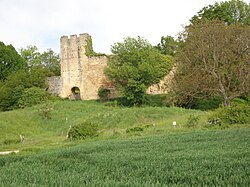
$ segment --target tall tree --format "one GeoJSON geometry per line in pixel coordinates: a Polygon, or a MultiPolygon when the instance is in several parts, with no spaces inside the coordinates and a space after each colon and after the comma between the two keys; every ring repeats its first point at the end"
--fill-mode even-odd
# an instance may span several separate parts
{"type": "Polygon", "coordinates": [[[214,5],[210,5],[206,7],[199,11],[197,15],[193,16],[190,21],[193,24],[200,22],[202,20],[206,19],[210,20],[217,19],[223,21],[228,25],[232,24],[236,24],[236,23],[250,26],[250,3],[248,4],[241,0],[229,0],[231,1],[219,2],[221,3],[216,2],[214,5]]]}
{"type": "Polygon", "coordinates": [[[117,88],[121,88],[123,95],[127,101],[129,105],[142,105],[145,97],[146,90],[150,85],[158,83],[170,70],[172,66],[173,60],[171,56],[167,56],[162,54],[144,39],[140,37],[136,38],[131,38],[129,37],[124,39],[124,42],[114,44],[111,49],[113,55],[110,57],[107,68],[105,69],[105,73],[111,80],[115,82],[117,88]]]}
{"type": "Polygon", "coordinates": [[[159,44],[158,43],[156,47],[159,51],[160,50],[161,53],[165,55],[169,55],[174,56],[176,52],[178,47],[178,43],[173,37],[169,36],[163,36],[162,35],[161,40],[159,44]]]}
{"type": "MultiPolygon", "coordinates": [[[[18,104],[18,100],[22,97],[22,93],[26,90],[30,88],[35,87],[37,88],[45,91],[46,86],[46,81],[45,81],[48,74],[47,70],[39,66],[39,67],[30,68],[29,71],[26,69],[22,69],[13,73],[8,76],[4,82],[0,82],[0,111],[13,110],[11,109],[19,108],[18,104]]],[[[34,94],[37,94],[31,92],[30,95],[34,94]]],[[[35,95],[34,96],[31,100],[35,98],[36,100],[35,95]]]]}
{"type": "Polygon", "coordinates": [[[48,49],[48,50],[42,53],[41,56],[41,65],[45,68],[49,70],[49,71],[53,73],[53,75],[59,76],[60,74],[60,60],[59,55],[55,53],[52,49],[48,49]]]}
{"type": "Polygon", "coordinates": [[[2,42],[0,42],[0,80],[4,80],[8,77],[7,76],[16,71],[25,67],[26,66],[25,62],[12,45],[6,45],[2,42]]]}
{"type": "Polygon", "coordinates": [[[46,69],[52,73],[52,75],[60,75],[60,62],[59,55],[55,53],[52,49],[48,49],[48,50],[42,53],[39,52],[37,47],[35,46],[30,46],[27,46],[27,48],[22,48],[20,51],[21,56],[24,58],[27,63],[29,68],[36,67],[40,66],[46,69]]]}
{"type": "Polygon", "coordinates": [[[220,94],[224,99],[224,105],[228,106],[233,99],[243,95],[249,93],[250,89],[250,27],[241,25],[232,25],[226,26],[223,22],[214,20],[212,21],[204,21],[186,28],[185,36],[186,40],[183,49],[177,54],[177,92],[184,97],[193,97],[200,93],[214,95],[220,94]]]}

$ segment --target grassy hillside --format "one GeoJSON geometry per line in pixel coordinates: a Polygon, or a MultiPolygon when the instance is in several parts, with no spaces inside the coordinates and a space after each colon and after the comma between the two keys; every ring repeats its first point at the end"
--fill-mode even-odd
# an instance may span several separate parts
{"type": "Polygon", "coordinates": [[[107,140],[88,142],[73,147],[25,156],[19,156],[15,155],[11,156],[0,157],[0,182],[1,186],[250,186],[250,162],[249,158],[250,152],[250,128],[242,128],[240,129],[231,129],[223,130],[165,134],[163,135],[134,138],[127,140],[107,140]]]}
{"type": "Polygon", "coordinates": [[[106,106],[95,101],[57,101],[49,105],[50,106],[39,105],[29,108],[0,113],[0,151],[12,149],[18,149],[25,151],[39,149],[44,147],[64,145],[69,143],[65,137],[70,125],[73,125],[85,121],[89,121],[98,125],[99,135],[96,139],[120,138],[134,136],[159,134],[169,132],[183,131],[201,129],[206,122],[206,118],[207,112],[195,110],[189,110],[173,107],[154,107],[132,108],[127,108],[106,106]],[[200,116],[199,125],[193,129],[189,129],[185,126],[187,119],[191,115],[200,116]],[[141,132],[131,133],[126,133],[126,130],[132,127],[141,127],[145,130],[141,132]],[[47,119],[42,116],[45,107],[52,108],[50,119],[47,119]],[[19,134],[26,136],[23,144],[19,144],[19,134]],[[172,121],[177,121],[177,125],[174,129],[172,125],[172,121]]]}

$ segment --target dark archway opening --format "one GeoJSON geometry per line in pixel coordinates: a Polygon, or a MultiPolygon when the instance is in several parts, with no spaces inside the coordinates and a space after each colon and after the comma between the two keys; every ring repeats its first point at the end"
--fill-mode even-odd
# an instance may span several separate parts
{"type": "Polygon", "coordinates": [[[72,94],[71,95],[71,99],[74,100],[80,100],[81,99],[80,94],[80,89],[77,87],[73,87],[71,90],[72,94]]]}

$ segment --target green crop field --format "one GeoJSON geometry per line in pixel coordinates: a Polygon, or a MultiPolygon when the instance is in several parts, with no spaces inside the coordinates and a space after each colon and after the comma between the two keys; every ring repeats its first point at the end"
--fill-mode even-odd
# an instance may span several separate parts
{"type": "Polygon", "coordinates": [[[76,146],[24,156],[11,155],[6,157],[0,157],[0,185],[3,186],[241,186],[250,186],[250,128],[240,128],[242,129],[212,130],[199,132],[177,133],[168,134],[128,139],[130,140],[102,140],[90,142],[86,142],[76,146]]]}

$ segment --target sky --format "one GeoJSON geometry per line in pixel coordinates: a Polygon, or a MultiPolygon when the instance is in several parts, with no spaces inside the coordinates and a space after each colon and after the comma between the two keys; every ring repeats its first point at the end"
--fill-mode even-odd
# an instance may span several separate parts
{"type": "Polygon", "coordinates": [[[35,45],[42,52],[50,48],[60,54],[60,37],[64,35],[68,36],[73,34],[88,33],[92,36],[94,51],[97,52],[111,54],[110,49],[112,45],[117,42],[122,42],[124,38],[141,36],[148,40],[153,46],[160,42],[160,38],[167,35],[175,37],[183,30],[183,26],[188,24],[191,17],[204,7],[217,2],[221,2],[221,0],[0,0],[0,40],[7,45],[12,44],[18,50],[25,48],[29,45],[35,45]]]}

